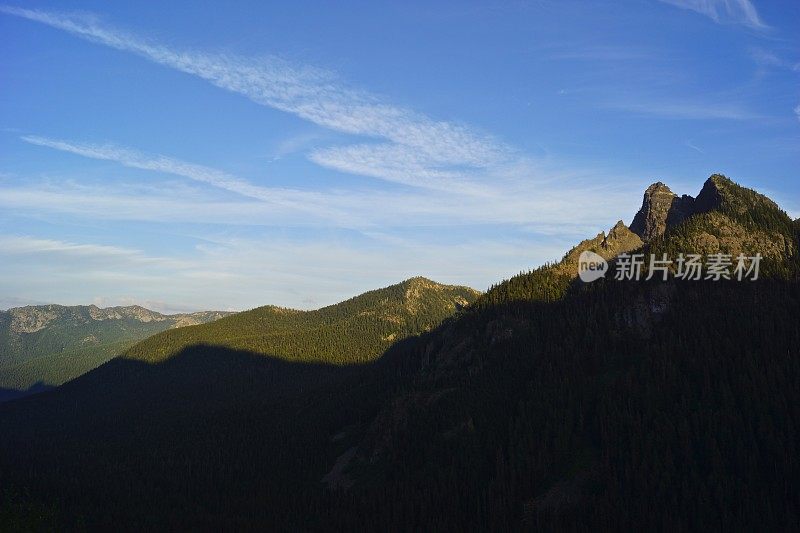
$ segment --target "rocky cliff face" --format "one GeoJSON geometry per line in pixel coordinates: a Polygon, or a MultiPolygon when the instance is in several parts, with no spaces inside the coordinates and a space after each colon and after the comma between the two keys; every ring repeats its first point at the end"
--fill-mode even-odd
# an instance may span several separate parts
{"type": "MultiPolygon", "coordinates": [[[[758,253],[765,259],[764,267],[784,264],[779,269],[786,275],[790,275],[785,263],[796,254],[798,243],[798,227],[775,202],[753,190],[738,185],[723,175],[716,174],[709,177],[694,202],[687,225],[681,232],[671,235],[670,240],[674,249],[707,255],[717,253],[729,254],[734,257],[740,254],[752,256],[758,253]]],[[[655,247],[652,251],[658,253],[665,251],[660,243],[653,243],[655,247]]]]}
{"type": "Polygon", "coordinates": [[[722,190],[725,186],[723,176],[712,175],[704,184],[695,202],[694,209],[694,213],[706,213],[718,208],[722,202],[722,190]]]}
{"type": "Polygon", "coordinates": [[[688,195],[678,196],[670,190],[668,186],[661,182],[656,182],[648,187],[645,191],[642,206],[635,216],[631,224],[630,229],[646,242],[663,234],[667,228],[677,225],[694,212],[695,199],[688,195]]]}
{"type": "Polygon", "coordinates": [[[667,217],[666,226],[671,227],[677,225],[696,212],[696,200],[691,196],[685,194],[679,197],[676,196],[672,203],[667,217]]]}
{"type": "Polygon", "coordinates": [[[678,196],[670,190],[668,186],[658,181],[646,189],[641,209],[636,214],[629,228],[645,242],[649,242],[665,233],[668,229],[678,225],[688,218],[697,215],[703,215],[716,212],[727,217],[739,218],[753,212],[772,213],[783,212],[772,200],[751,190],[739,186],[723,175],[714,174],[707,179],[696,199],[688,195],[678,196]]]}

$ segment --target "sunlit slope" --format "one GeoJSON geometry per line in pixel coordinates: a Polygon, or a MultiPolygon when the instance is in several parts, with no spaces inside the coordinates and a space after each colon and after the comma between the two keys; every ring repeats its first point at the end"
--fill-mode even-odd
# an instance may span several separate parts
{"type": "Polygon", "coordinates": [[[166,331],[140,342],[125,353],[125,357],[150,362],[157,362],[167,359],[188,347],[202,344],[219,346],[277,357],[288,361],[323,362],[334,364],[347,364],[368,362],[378,357],[396,340],[431,329],[456,312],[476,299],[479,293],[467,287],[443,285],[426,279],[417,277],[389,287],[368,292],[340,303],[312,311],[303,311],[267,306],[236,314],[212,323],[166,331]]]}
{"type": "Polygon", "coordinates": [[[800,268],[797,246],[797,235],[800,230],[800,220],[793,221],[774,201],[755,191],[740,185],[723,175],[715,174],[709,177],[696,198],[687,195],[677,196],[661,183],[653,184],[646,192],[642,207],[634,219],[633,228],[639,218],[654,226],[643,233],[644,241],[621,221],[608,231],[577,244],[559,261],[513,277],[495,285],[478,299],[476,307],[520,301],[554,301],[562,298],[577,276],[578,257],[582,251],[592,251],[611,261],[621,253],[643,253],[647,258],[651,254],[661,257],[665,253],[674,260],[679,254],[694,253],[706,255],[718,253],[729,254],[734,258],[740,253],[750,256],[761,253],[760,273],[764,276],[790,279],[800,268]],[[653,190],[662,196],[649,197],[653,190]]]}

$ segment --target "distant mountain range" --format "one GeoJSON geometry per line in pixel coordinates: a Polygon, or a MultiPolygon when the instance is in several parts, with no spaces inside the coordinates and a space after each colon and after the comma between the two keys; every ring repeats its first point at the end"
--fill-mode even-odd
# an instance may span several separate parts
{"type": "Polygon", "coordinates": [[[660,182],[649,187],[629,228],[623,222],[578,244],[559,261],[500,282],[482,294],[417,278],[310,313],[268,307],[152,336],[112,360],[53,391],[0,405],[0,479],[6,480],[7,502],[0,513],[8,522],[29,529],[104,529],[433,530],[800,530],[800,472],[796,438],[800,418],[800,222],[791,220],[773,201],[718,174],[709,178],[696,198],[676,195],[660,182]],[[590,250],[619,267],[625,253],[675,257],[682,253],[763,256],[758,281],[674,279],[644,281],[606,276],[589,284],[576,280],[579,256],[590,250]]]}
{"type": "Polygon", "coordinates": [[[119,355],[138,341],[165,330],[209,322],[232,314],[227,312],[214,311],[166,315],[137,306],[99,308],[93,305],[83,306],[40,305],[14,308],[0,312],[0,402],[59,385],[92,369],[119,355]]]}

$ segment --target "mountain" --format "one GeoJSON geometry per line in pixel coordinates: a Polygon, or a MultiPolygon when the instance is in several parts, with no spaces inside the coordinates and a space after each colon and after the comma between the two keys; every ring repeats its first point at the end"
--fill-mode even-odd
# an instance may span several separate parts
{"type": "Polygon", "coordinates": [[[308,315],[303,329],[297,313],[262,307],[240,324],[233,317],[164,336],[166,345],[146,343],[54,391],[0,405],[0,475],[8,487],[0,518],[19,526],[58,529],[103,529],[438,530],[798,530],[800,475],[796,435],[800,424],[800,253],[800,227],[767,198],[717,175],[709,178],[681,221],[663,217],[664,189],[656,183],[642,205],[643,235],[621,224],[579,244],[560,260],[502,282],[429,330],[394,341],[382,356],[364,359],[360,338],[351,349],[328,338],[340,332],[383,339],[390,334],[386,317],[416,306],[405,304],[408,287],[391,288],[396,300],[374,293],[370,302],[388,301],[390,311],[368,315],[357,297],[341,309],[308,315]],[[620,253],[694,253],[696,245],[705,253],[763,254],[764,262],[758,281],[627,280],[609,276],[587,284],[576,280],[576,256],[589,249],[616,263],[620,253]],[[372,327],[352,326],[347,317],[371,317],[372,327]],[[280,333],[273,337],[257,325],[263,320],[280,333]]]}
{"type": "Polygon", "coordinates": [[[166,360],[188,347],[205,344],[272,356],[289,361],[320,362],[342,365],[368,362],[377,358],[396,340],[431,329],[456,311],[465,307],[480,294],[469,287],[443,285],[421,277],[416,277],[386,288],[370,291],[340,303],[312,311],[301,311],[271,306],[267,306],[244,312],[207,324],[167,331],[139,343],[125,352],[126,358],[155,363],[166,360]]]}
{"type": "Polygon", "coordinates": [[[584,240],[567,252],[559,262],[547,264],[527,274],[520,275],[492,286],[477,302],[476,306],[491,306],[516,300],[525,301],[535,300],[552,301],[560,299],[577,276],[579,256],[586,251],[591,251],[609,261],[620,254],[631,252],[642,247],[644,243],[638,235],[634,233],[620,220],[606,233],[601,231],[593,238],[584,240]]]}
{"type": "Polygon", "coordinates": [[[85,306],[40,305],[15,308],[0,312],[0,386],[8,391],[0,396],[0,401],[22,395],[32,386],[31,392],[62,384],[109,360],[140,340],[164,330],[209,322],[232,313],[214,311],[165,315],[137,306],[99,308],[93,305],[85,306]]]}
{"type": "MultiPolygon", "coordinates": [[[[761,270],[769,275],[773,274],[785,279],[790,278],[797,268],[798,247],[796,238],[798,225],[770,199],[752,190],[739,186],[723,175],[715,174],[708,178],[696,199],[688,195],[676,196],[664,183],[656,182],[646,189],[641,207],[628,229],[621,220],[606,235],[603,231],[594,238],[583,241],[573,248],[557,263],[545,265],[528,273],[520,275],[495,285],[479,299],[478,305],[506,303],[515,300],[528,301],[535,300],[552,301],[561,299],[577,276],[578,258],[583,251],[593,251],[607,260],[612,260],[620,254],[637,252],[677,258],[679,253],[695,253],[704,254],[723,253],[735,256],[741,253],[762,254],[761,270]]],[[[642,272],[647,273],[646,263],[642,272]]]]}
{"type": "Polygon", "coordinates": [[[205,343],[280,357],[290,360],[325,361],[343,365],[369,361],[383,353],[395,340],[433,328],[445,317],[474,300],[479,294],[471,288],[442,285],[423,278],[412,278],[400,284],[366,293],[344,302],[313,311],[303,311],[267,306],[240,313],[211,312],[171,315],[164,315],[137,306],[100,309],[94,306],[35,306],[11,309],[0,313],[0,385],[0,401],[18,397],[64,383],[122,354],[129,359],[151,362],[162,361],[188,347],[205,343]]]}
{"type": "MultiPolygon", "coordinates": [[[[389,345],[410,334],[430,330],[474,300],[480,294],[472,289],[438,284],[423,278],[414,278],[396,285],[373,291],[316,311],[298,311],[267,306],[227,317],[213,323],[167,331],[130,349],[123,355],[53,391],[0,406],[5,431],[0,462],[0,478],[15,478],[13,464],[2,461],[21,452],[21,443],[32,452],[25,461],[39,456],[31,477],[26,474],[13,498],[25,493],[31,484],[64,467],[81,477],[119,478],[116,488],[105,487],[87,509],[81,502],[65,504],[90,516],[93,524],[104,520],[102,508],[127,490],[130,467],[147,455],[163,457],[155,462],[169,469],[163,461],[182,461],[176,454],[217,454],[219,450],[208,439],[218,440],[239,465],[229,471],[243,474],[238,482],[243,489],[267,468],[279,494],[289,494],[309,479],[305,473],[323,469],[326,456],[291,458],[292,450],[314,450],[329,439],[323,427],[353,417],[370,416],[387,390],[363,379],[369,365],[354,363],[377,359],[389,345]],[[102,463],[116,471],[100,474],[94,461],[102,457],[102,463]],[[332,401],[331,390],[343,388],[332,401]],[[60,442],[53,448],[51,437],[60,442]],[[259,468],[245,467],[247,461],[259,468]],[[349,407],[342,411],[340,401],[349,407]]],[[[164,516],[148,512],[149,503],[135,511],[144,527],[164,516]]],[[[169,482],[151,496],[169,498],[175,487],[169,482]]],[[[187,501],[177,491],[174,495],[183,502],[175,508],[183,515],[187,501]]],[[[197,474],[215,476],[221,473],[214,468],[197,474]]],[[[19,519],[17,506],[4,512],[19,519]]],[[[45,489],[52,497],[65,487],[57,483],[55,493],[45,489]]],[[[51,511],[52,499],[41,512],[51,511]]],[[[81,488],[72,496],[86,495],[81,488]]],[[[204,480],[197,487],[208,488],[204,480]]]]}
{"type": "Polygon", "coordinates": [[[724,176],[712,175],[705,183],[694,203],[691,217],[668,233],[668,238],[654,239],[648,250],[654,253],[667,253],[672,256],[682,250],[691,250],[700,254],[723,253],[735,256],[741,253],[750,254],[760,253],[764,257],[760,269],[767,275],[789,280],[796,274],[798,253],[797,226],[772,200],[750,189],[743,188],[724,176]]]}
{"type": "Polygon", "coordinates": [[[649,187],[637,219],[645,222],[640,253],[762,254],[765,258],[759,281],[618,281],[612,277],[590,284],[575,282],[570,258],[583,249],[601,250],[602,235],[580,244],[561,261],[493,286],[465,316],[412,343],[396,347],[386,356],[402,362],[404,368],[423,366],[385,405],[329,472],[328,485],[362,495],[379,487],[383,496],[365,499],[389,517],[403,517],[400,528],[424,524],[448,530],[476,529],[612,530],[797,529],[800,464],[796,459],[800,366],[800,260],[798,227],[773,201],[720,175],[713,175],[694,201],[667,194],[663,183],[649,187]],[[683,218],[674,222],[668,213],[677,200],[683,218]]]}
{"type": "Polygon", "coordinates": [[[670,190],[668,186],[660,182],[656,182],[647,188],[644,194],[642,208],[638,211],[631,224],[630,229],[642,239],[647,241],[664,234],[666,230],[679,224],[693,213],[695,199],[688,195],[678,196],[670,190]]]}

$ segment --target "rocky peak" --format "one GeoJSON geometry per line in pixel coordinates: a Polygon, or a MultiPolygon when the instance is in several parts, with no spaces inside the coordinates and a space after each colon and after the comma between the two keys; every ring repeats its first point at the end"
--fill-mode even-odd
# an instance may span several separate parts
{"type": "Polygon", "coordinates": [[[641,247],[643,243],[639,236],[633,232],[620,219],[607,233],[603,231],[597,234],[594,238],[584,240],[574,247],[564,256],[560,262],[552,267],[557,273],[571,277],[577,276],[579,259],[582,252],[587,251],[592,251],[607,260],[611,259],[622,253],[630,252],[641,247]]]}
{"type": "Polygon", "coordinates": [[[618,239],[628,235],[630,233],[630,229],[626,226],[622,220],[619,220],[609,231],[608,235],[606,239],[618,239]]]}
{"type": "Polygon", "coordinates": [[[621,253],[625,253],[640,247],[642,242],[638,235],[633,232],[626,226],[622,220],[619,220],[609,231],[607,236],[603,236],[600,245],[607,253],[602,256],[608,255],[607,259],[621,253]]]}
{"type": "Polygon", "coordinates": [[[728,178],[718,174],[714,174],[707,179],[702,188],[695,202],[695,211],[699,213],[704,213],[719,208],[722,202],[722,191],[726,186],[726,182],[729,182],[728,178]]]}
{"type": "Polygon", "coordinates": [[[678,196],[670,190],[668,186],[660,181],[648,186],[644,194],[642,206],[632,221],[630,229],[646,242],[663,234],[667,228],[676,225],[694,212],[695,199],[688,195],[678,196]]]}

